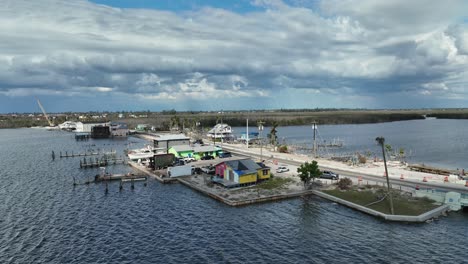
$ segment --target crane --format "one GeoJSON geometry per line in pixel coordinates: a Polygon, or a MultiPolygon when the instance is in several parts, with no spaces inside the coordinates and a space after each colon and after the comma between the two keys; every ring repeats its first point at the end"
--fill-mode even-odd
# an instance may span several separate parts
{"type": "Polygon", "coordinates": [[[36,97],[37,102],[45,117],[51,127],[54,127],[55,125],[49,118],[39,99],[37,98],[36,97]]]}

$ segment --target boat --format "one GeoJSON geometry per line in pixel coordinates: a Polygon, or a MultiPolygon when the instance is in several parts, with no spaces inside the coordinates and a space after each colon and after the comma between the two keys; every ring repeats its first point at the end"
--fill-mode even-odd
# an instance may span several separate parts
{"type": "Polygon", "coordinates": [[[77,122],[70,121],[66,121],[63,123],[58,125],[59,129],[69,131],[73,131],[77,130],[77,122]]]}
{"type": "Polygon", "coordinates": [[[156,154],[161,152],[164,148],[155,148],[150,145],[147,145],[146,147],[139,149],[132,150],[128,151],[127,155],[130,160],[141,160],[148,159],[152,157],[156,154]]]}
{"type": "Polygon", "coordinates": [[[210,131],[209,129],[207,136],[212,139],[227,139],[232,138],[232,128],[228,124],[222,123],[218,123],[220,124],[216,124],[210,131]]]}

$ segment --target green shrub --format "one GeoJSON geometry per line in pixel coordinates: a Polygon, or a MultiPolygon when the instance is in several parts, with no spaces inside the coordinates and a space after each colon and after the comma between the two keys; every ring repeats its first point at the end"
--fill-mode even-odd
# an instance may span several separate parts
{"type": "Polygon", "coordinates": [[[281,145],[278,149],[279,152],[282,153],[288,153],[288,147],[285,145],[281,145]]]}

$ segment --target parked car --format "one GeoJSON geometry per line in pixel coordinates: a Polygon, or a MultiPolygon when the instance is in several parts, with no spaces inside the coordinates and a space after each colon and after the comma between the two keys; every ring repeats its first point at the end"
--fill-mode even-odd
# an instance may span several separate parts
{"type": "Polygon", "coordinates": [[[176,157],[173,163],[173,166],[181,166],[186,164],[186,163],[183,159],[177,158],[176,157]]]}
{"type": "Polygon", "coordinates": [[[321,178],[336,180],[340,179],[339,178],[339,174],[335,173],[331,171],[323,171],[320,177],[321,178]]]}
{"type": "Polygon", "coordinates": [[[214,156],[210,155],[205,155],[207,156],[203,156],[202,155],[201,160],[213,160],[214,158],[214,156]]]}
{"type": "Polygon", "coordinates": [[[229,152],[224,152],[220,154],[219,155],[220,158],[225,158],[232,157],[232,154],[229,152]]]}
{"type": "Polygon", "coordinates": [[[277,173],[288,172],[289,170],[289,168],[285,166],[279,166],[276,170],[277,173]]]}
{"type": "Polygon", "coordinates": [[[196,159],[192,157],[187,157],[183,158],[183,159],[185,163],[189,163],[195,161],[196,161],[196,159]]]}
{"type": "Polygon", "coordinates": [[[207,166],[201,167],[201,171],[207,174],[209,174],[214,175],[215,173],[215,167],[210,165],[211,166],[207,166]]]}

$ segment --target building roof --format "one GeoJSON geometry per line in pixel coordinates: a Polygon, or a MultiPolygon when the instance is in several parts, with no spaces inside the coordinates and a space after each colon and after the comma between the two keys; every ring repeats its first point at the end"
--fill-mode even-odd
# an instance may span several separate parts
{"type": "Polygon", "coordinates": [[[243,159],[241,160],[235,160],[225,161],[226,165],[230,167],[241,175],[244,174],[256,173],[258,169],[259,169],[263,168],[253,161],[249,159],[243,159]]]}
{"type": "Polygon", "coordinates": [[[160,141],[177,140],[187,140],[191,139],[183,134],[167,134],[165,135],[159,135],[153,140],[160,141]]]}
{"type": "Polygon", "coordinates": [[[179,145],[178,145],[170,147],[173,149],[177,152],[190,151],[192,151],[196,153],[203,152],[210,152],[222,150],[221,148],[213,146],[195,146],[179,145]]]}

